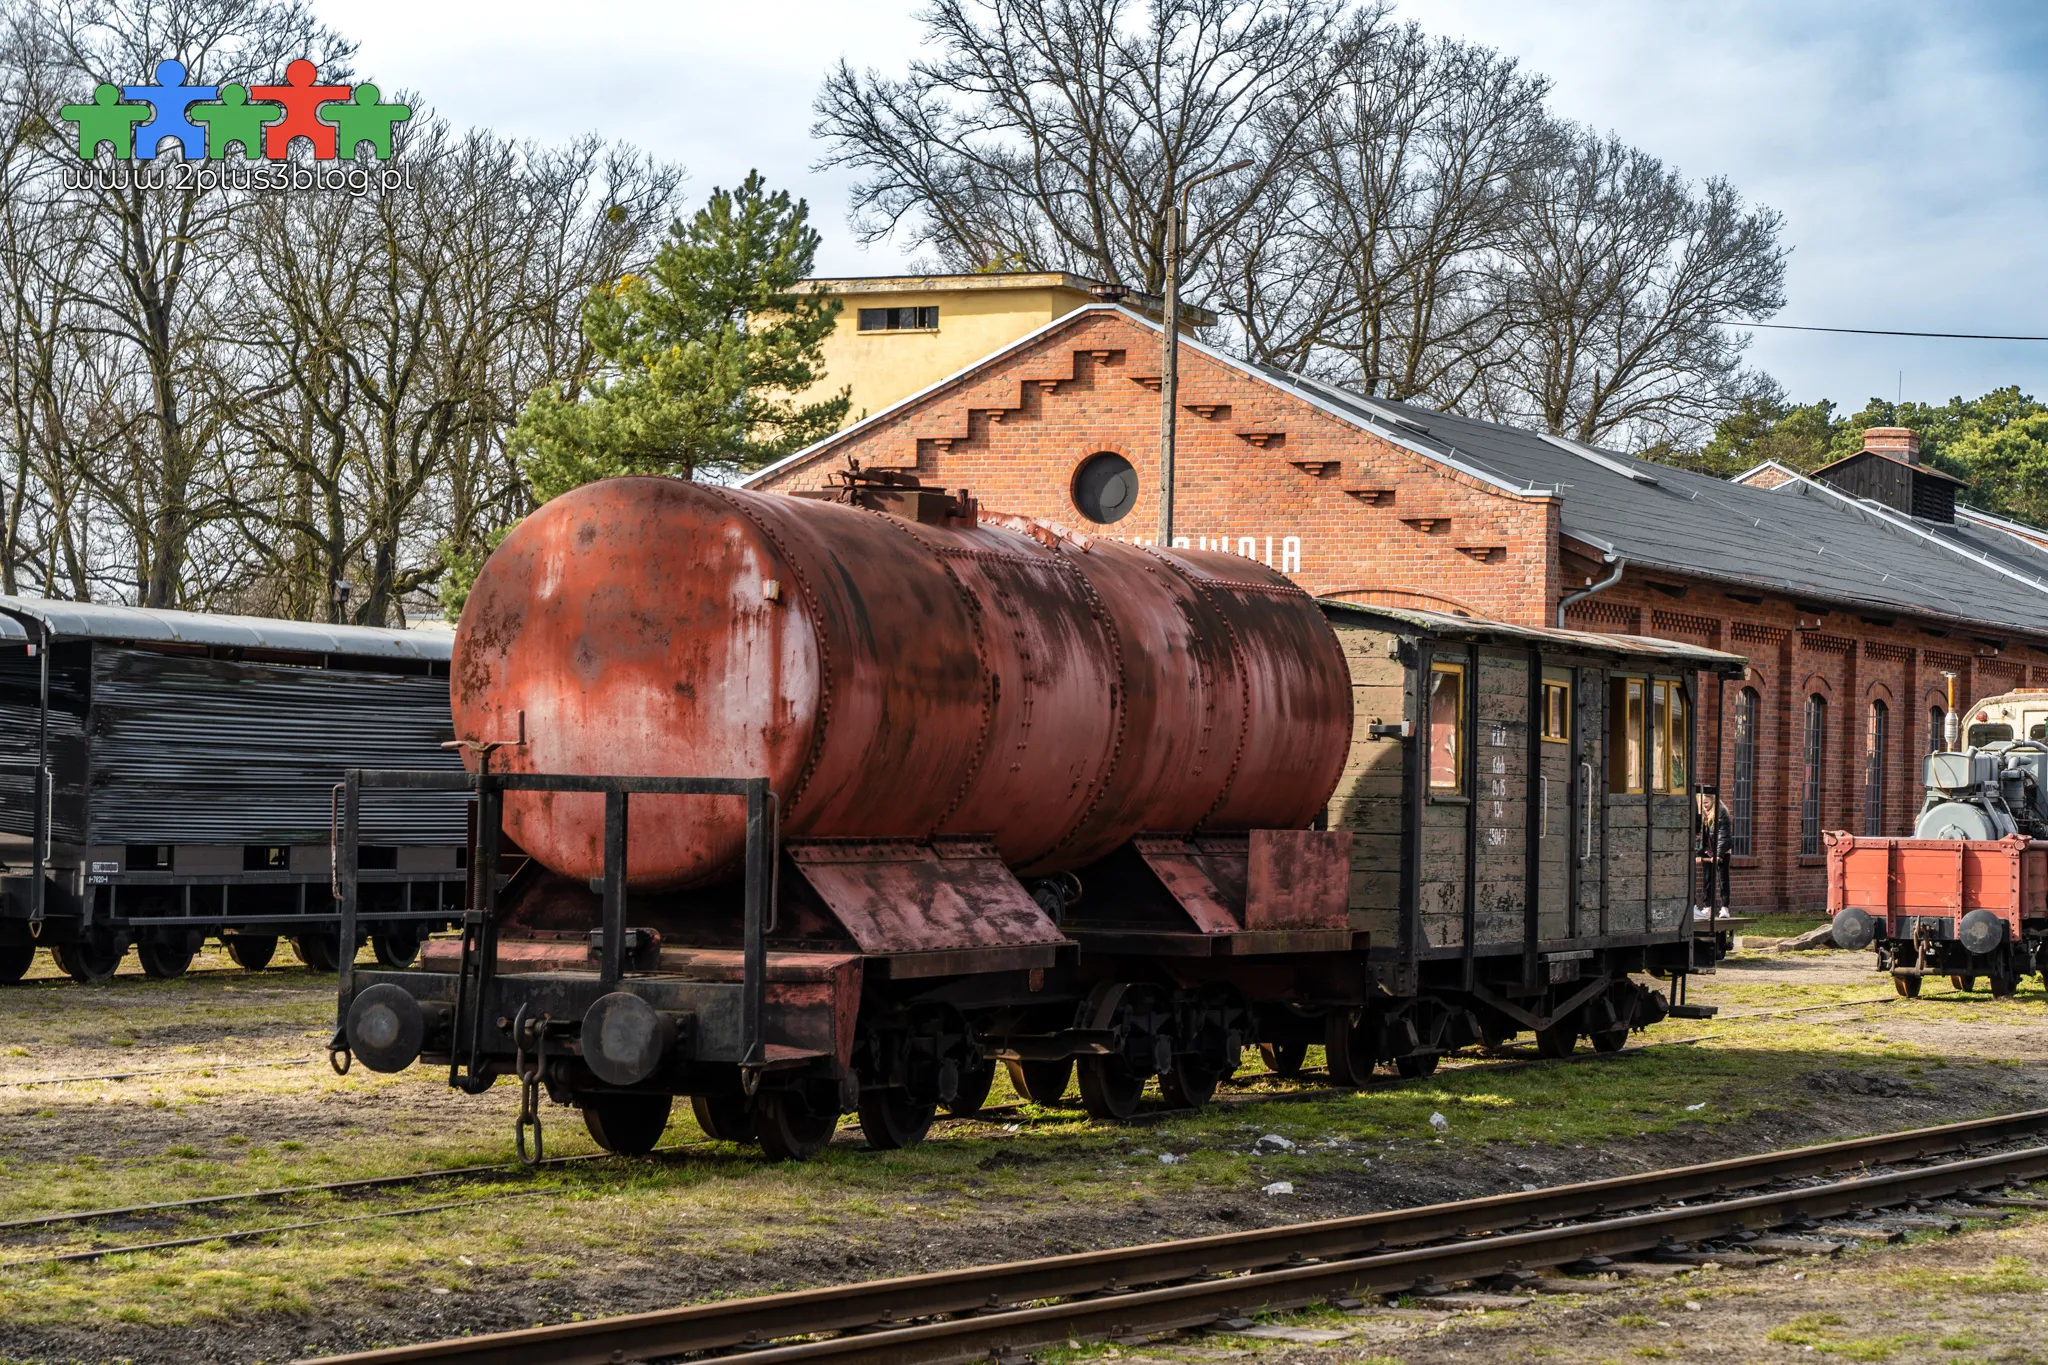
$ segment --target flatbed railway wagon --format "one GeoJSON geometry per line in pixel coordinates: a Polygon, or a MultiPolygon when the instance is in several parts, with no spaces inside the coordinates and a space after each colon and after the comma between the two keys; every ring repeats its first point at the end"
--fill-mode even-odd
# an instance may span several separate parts
{"type": "Polygon", "coordinates": [[[1916,997],[1927,977],[1946,977],[1956,989],[1974,989],[1981,981],[1995,998],[2013,996],[2025,975],[2048,972],[2048,689],[2027,688],[1982,699],[1962,714],[1971,717],[1958,748],[1957,713],[1950,714],[1942,748],[1924,758],[1925,796],[1911,838],[1827,833],[1829,909],[1834,943],[1844,949],[1874,948],[1878,970],[1890,973],[1898,995],[1916,997]]]}
{"type": "Polygon", "coordinates": [[[1447,1051],[1533,1031],[1545,1053],[1614,1046],[1678,1008],[1689,974],[1713,967],[1718,940],[1693,926],[1693,681],[1702,671],[1740,675],[1740,658],[1668,642],[1550,630],[1311,598],[1265,566],[1227,553],[1147,549],[979,511],[968,493],[923,489],[904,474],[853,475],[825,496],[786,497],[658,479],[605,480],[552,501],[512,533],[481,574],[457,632],[452,705],[471,771],[352,773],[344,799],[344,916],[358,808],[388,790],[455,790],[478,798],[474,899],[461,938],[432,942],[415,970],[343,970],[334,1053],[386,1072],[427,1060],[472,1093],[510,1075],[522,1082],[521,1135],[539,1123],[539,1093],[576,1107],[605,1148],[646,1151],[684,1095],[707,1131],[795,1158],[818,1150],[847,1111],[881,1149],[919,1141],[938,1109],[978,1109],[1000,1063],[1027,1098],[1054,1103],[1074,1080],[1092,1116],[1128,1118],[1152,1080],[1169,1103],[1199,1106],[1255,1046],[1284,1074],[1323,1044],[1335,1080],[1358,1084],[1377,1064],[1425,1075],[1447,1051]]]}
{"type": "MultiPolygon", "coordinates": [[[[337,788],[346,767],[394,764],[459,774],[448,706],[449,635],[0,596],[0,984],[21,979],[41,947],[81,982],[110,976],[133,945],[147,975],[170,978],[183,972],[206,935],[217,936],[245,968],[267,965],[281,936],[292,939],[308,966],[331,971],[341,953],[333,851],[337,788]]],[[[458,795],[383,797],[364,809],[358,860],[358,928],[394,966],[411,960],[424,936],[459,919],[465,878],[466,804],[458,795]]]]}

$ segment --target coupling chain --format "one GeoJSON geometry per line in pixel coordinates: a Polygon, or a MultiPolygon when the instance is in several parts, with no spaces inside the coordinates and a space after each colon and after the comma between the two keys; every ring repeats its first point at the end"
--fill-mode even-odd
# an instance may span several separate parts
{"type": "Polygon", "coordinates": [[[527,1065],[526,1043],[527,1033],[526,1004],[522,1003],[513,1020],[512,1030],[515,1047],[515,1073],[521,1085],[520,1109],[515,1126],[515,1144],[519,1161],[530,1166],[540,1164],[544,1158],[544,1140],[539,1109],[541,1084],[546,1061],[545,1042],[551,1017],[544,1012],[531,1026],[535,1044],[533,1065],[527,1065]],[[527,1130],[532,1130],[532,1153],[527,1151],[527,1130]]]}

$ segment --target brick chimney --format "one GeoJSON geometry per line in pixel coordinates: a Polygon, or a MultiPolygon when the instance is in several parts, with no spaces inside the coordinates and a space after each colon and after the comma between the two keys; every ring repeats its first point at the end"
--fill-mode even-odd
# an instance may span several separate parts
{"type": "Polygon", "coordinates": [[[1871,427],[1863,432],[1863,451],[1889,456],[1916,465],[1920,463],[1918,435],[1913,430],[1901,427],[1871,427]]]}

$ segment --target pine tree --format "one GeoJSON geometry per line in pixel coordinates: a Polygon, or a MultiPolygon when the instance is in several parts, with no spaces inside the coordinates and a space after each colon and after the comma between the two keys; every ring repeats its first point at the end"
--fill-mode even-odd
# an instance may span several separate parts
{"type": "Polygon", "coordinates": [[[781,191],[770,193],[757,171],[735,190],[716,189],[688,224],[676,221],[645,274],[628,275],[594,292],[583,309],[583,330],[603,364],[588,392],[577,396],[544,389],[529,400],[512,435],[512,447],[537,498],[543,501],[598,478],[629,474],[727,477],[759,467],[837,430],[848,412],[849,391],[806,404],[799,398],[822,378],[822,343],[835,327],[838,300],[790,292],[812,269],[820,237],[807,223],[807,205],[781,191]]]}

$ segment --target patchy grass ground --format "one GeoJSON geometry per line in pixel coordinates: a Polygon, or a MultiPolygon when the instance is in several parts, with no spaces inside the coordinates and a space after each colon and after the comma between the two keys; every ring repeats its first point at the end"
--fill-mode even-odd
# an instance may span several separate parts
{"type": "MultiPolygon", "coordinates": [[[[909,1153],[869,1153],[851,1124],[818,1162],[779,1166],[703,1137],[680,1109],[663,1155],[345,1197],[320,1196],[1,1237],[0,1360],[252,1360],[661,1306],[675,1302],[1461,1197],[2047,1103],[2035,1064],[2048,1058],[2039,985],[2006,1002],[1932,986],[1920,1001],[1896,1001],[1866,954],[1744,955],[1694,985],[1693,1000],[1723,1004],[1723,1019],[1664,1024],[1628,1053],[1561,1064],[1460,1058],[1431,1078],[1294,1103],[1286,1098],[1323,1084],[1262,1077],[1255,1061],[1212,1109],[1119,1130],[1094,1127],[1072,1110],[1020,1105],[1000,1080],[986,1121],[946,1123],[909,1153]],[[71,1266],[21,1262],[40,1253],[360,1215],[381,1217],[71,1266]],[[1254,1154],[1253,1141],[1272,1132],[1297,1144],[1291,1152],[1254,1154]],[[1285,1180],[1293,1196],[1261,1193],[1285,1180]]],[[[477,1099],[449,1091],[434,1072],[333,1077],[321,1051],[332,1023],[332,982],[296,970],[243,973],[211,953],[190,977],[168,984],[124,976],[110,986],[29,985],[0,994],[0,1219],[509,1159],[516,1092],[508,1085],[477,1099]],[[175,1069],[126,1080],[23,1086],[19,1081],[175,1069]]],[[[550,1154],[594,1151],[573,1111],[548,1111],[550,1154]]]]}

